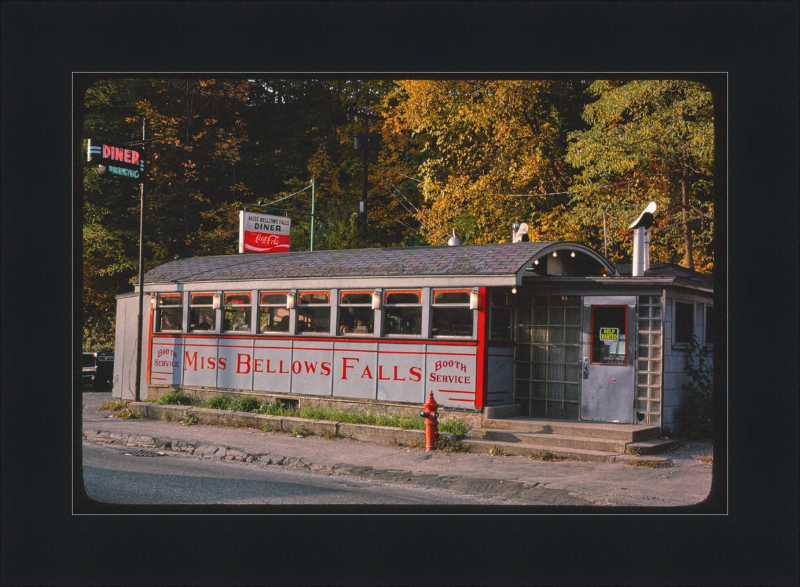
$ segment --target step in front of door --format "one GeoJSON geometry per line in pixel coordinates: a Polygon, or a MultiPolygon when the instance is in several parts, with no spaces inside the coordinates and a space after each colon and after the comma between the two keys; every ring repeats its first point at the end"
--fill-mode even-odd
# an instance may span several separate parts
{"type": "Polygon", "coordinates": [[[534,433],[613,439],[629,442],[638,442],[657,438],[661,435],[658,426],[644,426],[625,424],[577,422],[554,420],[521,418],[491,419],[483,419],[480,427],[501,430],[534,433]]]}
{"type": "Polygon", "coordinates": [[[544,447],[571,449],[581,449],[623,454],[625,454],[626,440],[578,436],[573,436],[545,433],[532,433],[482,428],[472,429],[471,439],[523,444],[544,447]]]}
{"type": "Polygon", "coordinates": [[[528,444],[477,439],[467,439],[460,441],[462,446],[472,453],[502,456],[522,456],[543,461],[552,461],[569,460],[589,462],[613,462],[619,457],[624,457],[620,454],[612,452],[571,448],[563,448],[548,446],[539,446],[528,444]]]}

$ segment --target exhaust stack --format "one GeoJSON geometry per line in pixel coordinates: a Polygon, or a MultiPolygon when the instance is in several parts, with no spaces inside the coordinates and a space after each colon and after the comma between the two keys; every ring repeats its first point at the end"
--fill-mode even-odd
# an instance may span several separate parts
{"type": "Polygon", "coordinates": [[[656,210],[656,203],[651,201],[645,209],[640,215],[628,228],[634,230],[633,247],[633,258],[632,277],[643,276],[645,272],[649,269],[649,256],[650,234],[649,228],[654,222],[654,214],[656,210]]]}

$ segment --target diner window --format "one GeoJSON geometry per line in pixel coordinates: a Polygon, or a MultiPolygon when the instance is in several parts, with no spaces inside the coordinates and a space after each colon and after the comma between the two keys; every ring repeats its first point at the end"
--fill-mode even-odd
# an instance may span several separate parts
{"type": "Polygon", "coordinates": [[[676,300],[674,303],[674,339],[673,343],[677,345],[690,345],[694,337],[694,304],[691,302],[681,302],[676,300]]]}
{"type": "Polygon", "coordinates": [[[433,302],[431,310],[432,336],[450,336],[471,337],[473,333],[473,319],[474,313],[470,308],[470,290],[433,290],[433,302]]]}
{"type": "Polygon", "coordinates": [[[290,311],[287,307],[287,292],[262,292],[260,296],[259,313],[259,331],[262,333],[288,333],[290,322],[290,311]]]}
{"type": "Polygon", "coordinates": [[[372,291],[344,291],[340,293],[339,314],[339,327],[338,332],[341,334],[351,334],[372,335],[374,332],[374,316],[375,312],[372,308],[372,291]]]}
{"type": "Polygon", "coordinates": [[[211,293],[197,293],[191,295],[189,317],[190,331],[204,331],[208,330],[212,331],[216,331],[216,311],[214,302],[215,294],[211,293]]]}
{"type": "Polygon", "coordinates": [[[411,335],[420,336],[422,331],[422,313],[421,294],[420,290],[404,290],[400,291],[387,291],[384,295],[384,324],[383,333],[387,335],[411,335]]]}
{"type": "Polygon", "coordinates": [[[505,341],[512,339],[512,315],[513,301],[512,294],[508,291],[492,291],[490,299],[491,340],[505,341]]]}
{"type": "Polygon", "coordinates": [[[179,292],[174,294],[160,294],[158,297],[158,315],[156,321],[159,332],[180,332],[182,329],[183,307],[182,302],[182,296],[179,292]]]}
{"type": "Polygon", "coordinates": [[[223,329],[227,331],[250,332],[252,311],[251,297],[251,293],[225,293],[224,298],[223,329]]]}
{"type": "Polygon", "coordinates": [[[298,296],[297,313],[297,329],[298,333],[330,333],[330,292],[326,291],[301,291],[298,296]]]}

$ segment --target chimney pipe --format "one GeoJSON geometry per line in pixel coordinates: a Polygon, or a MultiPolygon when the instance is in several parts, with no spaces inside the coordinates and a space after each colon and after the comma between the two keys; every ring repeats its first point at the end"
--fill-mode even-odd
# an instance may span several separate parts
{"type": "Polygon", "coordinates": [[[634,230],[633,245],[633,258],[632,277],[643,276],[645,272],[649,269],[649,255],[650,233],[649,228],[654,222],[654,214],[656,210],[656,203],[651,201],[640,215],[628,228],[634,230]]]}
{"type": "Polygon", "coordinates": [[[634,230],[633,245],[633,260],[632,277],[643,276],[645,272],[649,269],[649,253],[650,231],[643,227],[639,227],[634,230]]]}

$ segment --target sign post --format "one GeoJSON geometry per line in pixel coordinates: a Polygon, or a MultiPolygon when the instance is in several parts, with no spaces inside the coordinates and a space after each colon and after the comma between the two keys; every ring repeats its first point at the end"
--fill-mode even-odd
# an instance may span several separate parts
{"type": "Polygon", "coordinates": [[[140,221],[139,234],[138,323],[136,353],[136,371],[134,397],[136,402],[140,399],[143,311],[143,235],[145,200],[145,184],[146,180],[144,146],[146,139],[146,119],[142,120],[142,149],[135,149],[130,146],[121,146],[94,139],[88,139],[87,154],[87,162],[97,166],[97,174],[140,184],[140,221]]]}

